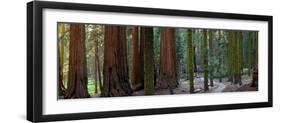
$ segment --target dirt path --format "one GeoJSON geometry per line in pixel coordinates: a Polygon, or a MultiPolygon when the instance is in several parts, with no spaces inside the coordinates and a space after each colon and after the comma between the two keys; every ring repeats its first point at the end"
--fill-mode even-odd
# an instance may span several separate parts
{"type": "MultiPolygon", "coordinates": [[[[231,82],[227,82],[227,78],[223,78],[223,81],[221,82],[220,83],[218,79],[214,79],[214,85],[213,87],[209,86],[209,90],[208,91],[204,91],[204,81],[203,77],[197,78],[197,76],[194,80],[194,83],[195,93],[214,93],[227,92],[231,92],[250,91],[257,91],[257,87],[250,87],[251,81],[251,77],[244,75],[246,76],[242,76],[242,85],[234,84],[229,83],[231,82]]],[[[173,89],[173,94],[189,94],[189,84],[188,80],[181,80],[177,88],[173,89]]],[[[160,90],[155,90],[155,95],[169,95],[170,93],[169,89],[164,89],[160,90]]],[[[137,96],[142,95],[144,95],[144,91],[143,90],[139,90],[141,91],[134,92],[133,95],[137,96]]]]}

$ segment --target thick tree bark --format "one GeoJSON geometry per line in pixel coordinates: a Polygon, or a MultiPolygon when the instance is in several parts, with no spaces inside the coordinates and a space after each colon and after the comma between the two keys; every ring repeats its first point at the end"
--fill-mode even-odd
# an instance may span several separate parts
{"type": "Polygon", "coordinates": [[[143,45],[139,45],[139,34],[138,27],[134,26],[133,28],[132,26],[132,41],[131,45],[132,59],[131,79],[132,83],[132,89],[135,91],[142,89],[143,89],[144,85],[143,80],[143,70],[140,69],[143,69],[143,63],[141,63],[143,58],[141,55],[142,55],[141,51],[143,51],[143,47],[139,47],[143,45]]]}
{"type": "Polygon", "coordinates": [[[173,93],[172,90],[173,89],[177,87],[176,72],[176,58],[175,39],[175,29],[173,28],[162,28],[161,31],[160,53],[160,75],[159,80],[156,85],[156,88],[159,89],[165,89],[169,88],[171,92],[172,93],[173,93]]]}
{"type": "Polygon", "coordinates": [[[207,39],[207,31],[205,28],[203,31],[203,49],[204,47],[203,54],[203,59],[204,73],[204,89],[205,91],[209,90],[208,81],[208,54],[207,39]]]}
{"type": "Polygon", "coordinates": [[[193,51],[192,40],[192,29],[189,29],[187,30],[188,34],[188,48],[187,46],[188,50],[187,49],[188,53],[188,58],[187,56],[188,60],[187,59],[188,63],[188,70],[189,68],[188,72],[189,70],[188,74],[189,72],[188,78],[189,76],[190,93],[194,93],[194,56],[195,56],[193,51]]]}
{"type": "Polygon", "coordinates": [[[139,32],[140,36],[140,41],[139,46],[140,44],[139,49],[139,74],[138,72],[139,80],[140,83],[138,84],[141,85],[137,87],[140,87],[136,90],[143,89],[144,87],[144,52],[145,42],[144,38],[141,38],[141,32],[139,32]]]}
{"type": "Polygon", "coordinates": [[[142,27],[141,30],[141,37],[144,42],[144,90],[146,95],[150,95],[154,94],[154,58],[153,41],[153,28],[151,27],[142,27]]]}
{"type": "Polygon", "coordinates": [[[70,44],[69,67],[69,80],[67,88],[66,96],[64,97],[69,98],[84,98],[89,97],[87,86],[88,79],[87,76],[87,72],[85,48],[85,30],[84,25],[78,24],[70,24],[70,44]]]}
{"type": "Polygon", "coordinates": [[[104,74],[103,79],[104,79],[103,83],[103,87],[102,91],[101,96],[106,97],[128,96],[132,95],[132,90],[129,83],[128,69],[127,56],[127,52],[126,31],[126,27],[124,26],[118,26],[106,25],[105,27],[104,44],[104,71],[103,69],[104,74]]]}

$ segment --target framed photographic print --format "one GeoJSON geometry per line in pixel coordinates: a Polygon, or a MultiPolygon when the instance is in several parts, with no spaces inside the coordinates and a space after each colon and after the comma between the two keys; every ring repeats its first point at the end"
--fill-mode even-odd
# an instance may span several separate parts
{"type": "Polygon", "coordinates": [[[27,119],[34,122],[68,120],[129,116],[176,113],[264,107],[272,107],[272,17],[273,16],[224,13],[148,8],[121,6],[98,5],[94,4],[34,1],[27,4],[27,119]]]}

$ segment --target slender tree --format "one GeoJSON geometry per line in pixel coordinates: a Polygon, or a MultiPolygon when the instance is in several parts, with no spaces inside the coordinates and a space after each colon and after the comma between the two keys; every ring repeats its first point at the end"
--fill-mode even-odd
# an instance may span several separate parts
{"type": "Polygon", "coordinates": [[[255,32],[255,43],[256,41],[255,46],[256,50],[255,54],[256,58],[255,56],[256,65],[258,66],[258,52],[259,54],[258,49],[259,48],[258,41],[258,32],[255,32]]]}
{"type": "Polygon", "coordinates": [[[98,71],[99,85],[100,91],[102,91],[103,86],[102,85],[101,72],[100,68],[101,70],[100,65],[100,60],[98,58],[97,63],[98,71]]]}
{"type": "Polygon", "coordinates": [[[175,40],[175,29],[173,28],[161,28],[161,33],[160,52],[160,73],[159,80],[156,85],[157,88],[160,89],[165,89],[169,88],[171,93],[173,93],[172,90],[173,89],[177,87],[176,68],[176,59],[175,40]]]}
{"type": "Polygon", "coordinates": [[[222,72],[221,74],[222,66],[222,58],[223,60],[222,55],[222,30],[218,30],[218,37],[217,42],[219,50],[218,53],[219,58],[218,61],[218,69],[217,67],[218,71],[219,75],[220,73],[219,78],[219,82],[222,82],[222,74],[221,76],[222,72]]]}
{"type": "Polygon", "coordinates": [[[239,64],[240,69],[241,73],[240,71],[241,75],[243,75],[244,61],[244,48],[243,43],[244,45],[243,41],[244,39],[243,32],[241,31],[238,32],[239,42],[239,62],[240,66],[239,64]]]}
{"type": "Polygon", "coordinates": [[[87,74],[86,54],[85,51],[85,30],[84,25],[80,24],[70,24],[70,44],[69,67],[69,77],[66,95],[65,97],[68,98],[84,98],[89,97],[87,86],[88,79],[87,74]]]}
{"type": "Polygon", "coordinates": [[[60,35],[59,40],[60,38],[59,47],[59,83],[58,88],[59,92],[59,96],[64,96],[65,92],[64,81],[63,83],[64,79],[63,73],[64,63],[64,41],[63,39],[65,31],[65,27],[64,24],[59,24],[59,29],[60,35]]]}
{"type": "Polygon", "coordinates": [[[252,75],[251,74],[252,64],[253,57],[252,59],[253,49],[253,42],[252,44],[253,40],[253,36],[252,32],[249,32],[248,48],[248,76],[252,75]]]}
{"type": "Polygon", "coordinates": [[[252,76],[252,80],[251,87],[257,87],[258,83],[258,32],[255,32],[255,66],[253,67],[252,76]]]}
{"type": "MultiPolygon", "coordinates": [[[[198,70],[197,69],[196,56],[196,46],[193,46],[193,58],[194,70],[195,74],[198,70]]],[[[193,37],[193,36],[194,35],[190,36],[193,37]]]]}
{"type": "Polygon", "coordinates": [[[154,66],[155,64],[154,69],[154,85],[155,87],[157,82],[159,79],[159,74],[160,58],[160,28],[158,27],[154,27],[153,30],[153,41],[154,45],[153,43],[154,57],[154,66]]]}
{"type": "Polygon", "coordinates": [[[144,90],[146,95],[150,95],[154,94],[154,58],[153,41],[153,28],[151,27],[142,27],[141,30],[141,40],[145,41],[144,42],[144,90]]]}
{"type": "Polygon", "coordinates": [[[188,76],[189,78],[190,92],[190,93],[194,93],[194,81],[193,83],[194,79],[194,56],[195,56],[193,52],[193,48],[194,49],[192,45],[192,29],[188,29],[187,31],[188,35],[188,39],[187,44],[188,42],[187,49],[188,47],[187,54],[188,54],[187,59],[189,59],[185,61],[188,61],[188,66],[187,64],[188,68],[189,74],[188,76]]]}
{"type": "Polygon", "coordinates": [[[213,56],[214,58],[213,53],[213,34],[212,30],[208,30],[208,37],[209,49],[209,53],[208,51],[209,55],[209,59],[211,59],[207,62],[209,62],[209,68],[208,66],[209,70],[209,72],[210,78],[209,76],[210,80],[210,86],[214,87],[212,86],[214,86],[213,79],[213,70],[214,64],[213,66],[214,61],[212,60],[214,60],[213,56]]]}
{"type": "Polygon", "coordinates": [[[240,40],[241,37],[240,32],[236,31],[232,32],[234,33],[233,42],[233,50],[234,48],[233,52],[234,56],[233,54],[234,64],[234,83],[237,84],[239,83],[240,85],[242,84],[241,79],[241,56],[240,58],[241,52],[240,54],[241,50],[240,46],[241,41],[240,43],[241,38],[240,40]]]}
{"type": "Polygon", "coordinates": [[[104,31],[104,26],[102,25],[97,25],[97,29],[99,30],[97,30],[99,37],[97,37],[98,39],[96,44],[97,44],[96,50],[97,54],[95,60],[96,58],[96,63],[98,78],[100,92],[101,92],[103,87],[102,86],[102,82],[101,69],[100,58],[101,56],[100,53],[101,55],[100,48],[101,45],[103,41],[104,42],[103,38],[104,36],[103,37],[104,31]]]}
{"type": "Polygon", "coordinates": [[[129,83],[128,66],[127,59],[126,28],[125,26],[120,26],[107,25],[105,26],[104,45],[104,65],[103,70],[104,74],[103,79],[103,87],[102,91],[101,96],[106,97],[127,96],[128,96],[132,95],[132,90],[129,83]]]}
{"type": "Polygon", "coordinates": [[[233,59],[234,54],[232,53],[234,53],[233,50],[233,41],[234,43],[233,39],[234,35],[233,37],[233,31],[227,31],[227,39],[228,41],[227,46],[227,50],[228,54],[227,52],[228,70],[228,81],[232,83],[233,81],[234,71],[233,67],[235,62],[233,61],[236,59],[233,59]]]}
{"type": "Polygon", "coordinates": [[[204,47],[203,54],[203,59],[204,75],[204,90],[207,91],[209,90],[208,83],[208,47],[207,43],[208,45],[207,38],[207,30],[205,29],[203,29],[203,49],[204,47]]]}
{"type": "Polygon", "coordinates": [[[93,77],[94,79],[93,78],[94,82],[93,80],[95,87],[94,92],[95,94],[98,93],[98,63],[97,65],[98,59],[98,35],[97,28],[98,27],[94,26],[93,33],[93,43],[94,51],[93,66],[94,66],[93,71],[93,75],[94,73],[93,77]]]}

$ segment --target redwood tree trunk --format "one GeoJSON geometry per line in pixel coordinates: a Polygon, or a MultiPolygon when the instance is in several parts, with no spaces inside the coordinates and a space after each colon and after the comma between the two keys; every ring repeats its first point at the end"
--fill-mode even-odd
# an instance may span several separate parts
{"type": "Polygon", "coordinates": [[[175,29],[173,28],[162,28],[161,31],[160,53],[160,73],[159,80],[156,85],[156,88],[159,89],[165,89],[169,88],[171,92],[174,88],[178,87],[177,86],[176,71],[176,58],[175,39],[175,29]]]}
{"type": "Polygon", "coordinates": [[[132,89],[136,91],[137,90],[143,89],[144,85],[143,78],[143,61],[143,57],[141,51],[143,51],[143,47],[140,47],[144,44],[139,45],[139,34],[138,27],[134,26],[133,28],[132,26],[132,41],[131,45],[132,57],[132,68],[131,73],[132,89]]]}
{"type": "Polygon", "coordinates": [[[106,97],[128,96],[132,95],[132,90],[129,83],[128,69],[127,56],[126,32],[126,27],[124,26],[117,26],[107,25],[105,26],[104,49],[104,71],[103,69],[104,74],[103,79],[104,79],[103,84],[104,82],[102,91],[101,96],[106,97]]]}
{"type": "Polygon", "coordinates": [[[88,79],[87,76],[87,72],[85,48],[85,30],[84,25],[78,24],[70,24],[70,46],[69,64],[69,79],[68,86],[65,98],[84,98],[89,97],[87,86],[88,79]]]}

